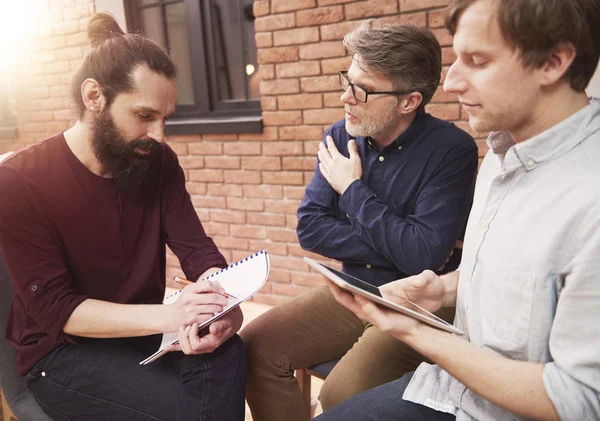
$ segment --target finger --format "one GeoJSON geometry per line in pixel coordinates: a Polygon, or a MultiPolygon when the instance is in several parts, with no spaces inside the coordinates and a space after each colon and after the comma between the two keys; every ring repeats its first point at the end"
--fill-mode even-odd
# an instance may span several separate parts
{"type": "Polygon", "coordinates": [[[204,280],[204,281],[193,283],[187,286],[183,291],[193,292],[197,294],[202,293],[208,293],[212,292],[218,294],[222,294],[226,291],[217,283],[208,280],[204,280]]]}
{"type": "Polygon", "coordinates": [[[190,347],[193,353],[198,353],[198,352],[202,347],[202,339],[199,334],[199,325],[196,323],[193,323],[189,332],[189,339],[190,347]]]}
{"type": "Polygon", "coordinates": [[[319,146],[318,157],[320,162],[328,162],[333,159],[332,158],[330,152],[329,152],[327,147],[324,143],[320,143],[319,146]]]}
{"type": "Polygon", "coordinates": [[[192,352],[189,340],[189,334],[190,326],[185,326],[187,327],[180,327],[179,333],[178,335],[179,343],[181,347],[181,349],[185,354],[189,354],[192,352]]]}
{"type": "Polygon", "coordinates": [[[353,161],[358,160],[356,159],[360,160],[360,157],[358,152],[358,148],[355,140],[351,138],[348,142],[349,158],[353,161]]]}
{"type": "Polygon", "coordinates": [[[324,178],[328,181],[329,184],[331,184],[331,178],[329,172],[327,168],[322,161],[320,164],[319,162],[319,169],[324,178]]]}
{"type": "Polygon", "coordinates": [[[332,137],[328,135],[326,138],[327,146],[328,151],[332,158],[336,158],[337,157],[342,156],[339,152],[332,137]]]}
{"type": "Polygon", "coordinates": [[[182,350],[180,344],[178,343],[174,344],[170,344],[165,347],[165,351],[168,352],[173,352],[180,351],[182,350]]]}
{"type": "Polygon", "coordinates": [[[227,299],[222,295],[215,293],[195,293],[186,295],[184,302],[188,304],[197,305],[216,305],[223,306],[227,305],[227,299]]]}
{"type": "Polygon", "coordinates": [[[214,313],[222,311],[224,307],[220,305],[214,304],[191,304],[187,306],[187,310],[191,313],[197,315],[214,315],[214,313]]]}

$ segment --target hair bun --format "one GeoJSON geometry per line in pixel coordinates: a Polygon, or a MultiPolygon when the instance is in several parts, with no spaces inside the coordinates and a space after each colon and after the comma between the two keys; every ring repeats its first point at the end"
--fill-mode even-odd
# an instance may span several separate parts
{"type": "Polygon", "coordinates": [[[91,42],[92,47],[96,48],[103,42],[113,37],[125,35],[125,34],[116,21],[113,16],[107,13],[95,13],[89,20],[87,28],[87,35],[91,42]]]}

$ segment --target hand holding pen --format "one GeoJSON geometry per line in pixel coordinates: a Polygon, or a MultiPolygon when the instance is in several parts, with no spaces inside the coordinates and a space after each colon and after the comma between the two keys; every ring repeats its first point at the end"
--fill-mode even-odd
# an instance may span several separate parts
{"type": "MultiPolygon", "coordinates": [[[[174,280],[178,283],[185,286],[187,285],[194,284],[195,282],[182,278],[178,276],[174,276],[174,280]]],[[[233,295],[223,291],[222,295],[226,298],[235,299],[233,300],[238,300],[238,298],[233,295]]]]}

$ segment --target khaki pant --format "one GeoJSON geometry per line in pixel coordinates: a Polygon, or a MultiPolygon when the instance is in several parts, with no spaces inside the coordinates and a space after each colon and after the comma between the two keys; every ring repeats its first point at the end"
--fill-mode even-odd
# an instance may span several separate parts
{"type": "MultiPolygon", "coordinates": [[[[401,377],[404,373],[413,371],[425,358],[403,343],[359,319],[351,312],[337,303],[327,287],[323,287],[297,297],[286,304],[274,308],[249,324],[240,334],[246,346],[247,356],[247,374],[246,397],[255,421],[306,421],[309,417],[304,406],[298,383],[294,375],[295,370],[309,367],[329,360],[342,358],[324,382],[319,398],[324,411],[362,392],[401,377]]],[[[435,314],[450,322],[454,319],[454,308],[441,310],[435,314]]]]}

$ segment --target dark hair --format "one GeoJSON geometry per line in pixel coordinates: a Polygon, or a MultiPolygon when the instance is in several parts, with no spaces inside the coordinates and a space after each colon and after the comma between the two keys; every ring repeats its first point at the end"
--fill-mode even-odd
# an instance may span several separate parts
{"type": "Polygon", "coordinates": [[[138,34],[124,33],[112,16],[106,13],[95,13],[88,22],[87,33],[92,47],[85,57],[72,78],[71,95],[81,117],[84,113],[85,107],[81,95],[81,85],[88,78],[94,78],[101,86],[109,107],[118,93],[129,92],[133,89],[132,72],[138,65],[144,65],[154,72],[171,80],[176,78],[176,67],[173,59],[169,54],[154,42],[138,34]]]}
{"type": "Polygon", "coordinates": [[[477,1],[493,1],[497,8],[497,13],[500,30],[506,41],[520,52],[522,64],[526,67],[539,67],[543,65],[557,45],[561,43],[570,43],[575,47],[576,57],[564,76],[574,90],[578,92],[584,91],[595,72],[600,56],[600,0],[451,0],[446,19],[446,26],[453,36],[456,31],[459,18],[466,9],[477,1]]]}
{"type": "Polygon", "coordinates": [[[375,71],[383,74],[391,80],[395,90],[404,91],[416,91],[422,94],[423,100],[418,109],[423,108],[432,98],[440,82],[441,74],[441,47],[434,34],[427,28],[423,28],[404,23],[396,24],[384,24],[374,19],[368,19],[344,37],[344,45],[351,54],[359,56],[363,64],[375,71]]]}

